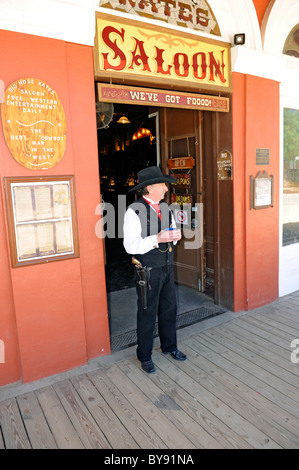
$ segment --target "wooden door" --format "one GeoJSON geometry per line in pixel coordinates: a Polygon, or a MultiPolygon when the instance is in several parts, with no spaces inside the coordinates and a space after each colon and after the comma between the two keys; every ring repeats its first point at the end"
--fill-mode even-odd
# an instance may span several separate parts
{"type": "Polygon", "coordinates": [[[181,209],[183,218],[181,227],[183,235],[175,250],[175,274],[177,282],[201,291],[205,291],[205,261],[204,238],[204,207],[203,184],[202,151],[202,115],[200,111],[171,108],[162,108],[161,113],[161,142],[162,164],[163,170],[167,169],[167,160],[182,157],[193,157],[195,162],[193,168],[182,168],[169,170],[175,176],[182,175],[179,185],[170,185],[168,198],[173,208],[181,209]]]}

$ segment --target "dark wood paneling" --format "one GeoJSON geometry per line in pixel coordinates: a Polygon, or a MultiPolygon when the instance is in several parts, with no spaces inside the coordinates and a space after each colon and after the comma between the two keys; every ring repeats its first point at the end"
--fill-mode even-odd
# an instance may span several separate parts
{"type": "Polygon", "coordinates": [[[205,204],[205,231],[206,241],[205,245],[206,263],[206,286],[207,292],[214,295],[215,302],[228,308],[233,309],[233,180],[217,180],[217,156],[221,150],[226,150],[232,153],[232,138],[231,113],[212,113],[204,112],[204,160],[205,204]]]}
{"type": "Polygon", "coordinates": [[[204,175],[205,207],[205,245],[206,267],[206,292],[210,295],[214,297],[215,283],[214,275],[215,269],[215,263],[214,259],[215,255],[214,248],[214,192],[215,183],[214,185],[213,156],[213,130],[212,126],[213,122],[213,114],[205,112],[204,115],[203,125],[204,133],[204,175]]]}
{"type": "MultiPolygon", "coordinates": [[[[219,303],[233,311],[233,180],[221,180],[217,182],[218,239],[219,251],[218,255],[219,263],[218,268],[219,296],[219,303]]],[[[226,150],[232,153],[232,126],[231,113],[215,113],[217,122],[217,150],[216,157],[221,150],[226,150]]],[[[233,161],[234,163],[234,154],[233,161]]]]}

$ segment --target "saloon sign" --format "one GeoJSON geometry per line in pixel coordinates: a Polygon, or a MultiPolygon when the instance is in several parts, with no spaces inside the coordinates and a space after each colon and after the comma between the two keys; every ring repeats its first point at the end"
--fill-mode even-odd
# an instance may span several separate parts
{"type": "Polygon", "coordinates": [[[3,131],[7,145],[14,159],[21,165],[31,170],[48,170],[57,164],[63,157],[66,145],[66,118],[62,103],[56,91],[41,79],[25,77],[27,78],[20,78],[8,86],[2,98],[1,112],[3,131]]]}
{"type": "Polygon", "coordinates": [[[222,91],[229,91],[231,86],[230,73],[230,46],[226,43],[204,39],[197,36],[189,35],[177,32],[170,34],[170,30],[152,27],[147,27],[143,24],[118,22],[102,16],[97,18],[97,26],[95,56],[95,72],[97,78],[120,78],[140,79],[143,81],[157,83],[157,80],[168,85],[171,83],[181,85],[199,86],[203,89],[210,89],[222,91]]]}

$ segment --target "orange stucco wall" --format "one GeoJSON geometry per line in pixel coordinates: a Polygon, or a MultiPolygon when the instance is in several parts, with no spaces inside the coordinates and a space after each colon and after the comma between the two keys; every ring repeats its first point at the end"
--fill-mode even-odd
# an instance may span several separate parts
{"type": "Polygon", "coordinates": [[[271,1],[272,0],[253,0],[254,5],[256,10],[257,15],[260,26],[261,26],[265,13],[271,1]]]}
{"type": "Polygon", "coordinates": [[[0,338],[5,344],[5,363],[0,365],[0,386],[21,379],[26,382],[57,373],[85,363],[90,358],[110,353],[110,347],[102,241],[95,234],[96,217],[95,210],[100,198],[95,110],[93,57],[92,48],[50,39],[4,31],[0,31],[0,43],[5,45],[0,51],[1,75],[5,88],[12,82],[21,77],[39,78],[51,86],[58,94],[63,104],[67,121],[67,144],[63,159],[53,169],[41,172],[25,169],[14,160],[5,142],[1,125],[0,134],[0,171],[1,183],[0,206],[0,245],[1,249],[0,266],[0,338]],[[4,201],[3,178],[7,176],[36,176],[41,175],[75,175],[75,180],[80,258],[11,269],[6,221],[6,210],[4,201]]]}
{"type": "Polygon", "coordinates": [[[234,307],[236,311],[254,308],[275,300],[278,296],[279,208],[279,83],[254,76],[237,73],[233,73],[233,98],[232,102],[233,128],[234,181],[234,307]],[[274,202],[273,207],[258,210],[250,209],[250,176],[255,177],[259,171],[267,171],[268,175],[274,175],[274,202]],[[257,148],[269,149],[270,158],[269,165],[256,165],[256,152],[257,148]]]}

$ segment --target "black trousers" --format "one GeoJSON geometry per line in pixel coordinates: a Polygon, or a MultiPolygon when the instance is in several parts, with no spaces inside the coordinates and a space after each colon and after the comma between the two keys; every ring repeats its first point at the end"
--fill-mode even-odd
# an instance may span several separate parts
{"type": "Polygon", "coordinates": [[[169,352],[177,349],[176,325],[177,305],[176,290],[174,280],[173,265],[163,267],[153,268],[150,271],[150,282],[151,288],[148,292],[148,306],[146,310],[142,308],[140,288],[137,284],[137,357],[141,362],[150,360],[152,352],[156,319],[158,318],[158,330],[162,352],[169,352]]]}

